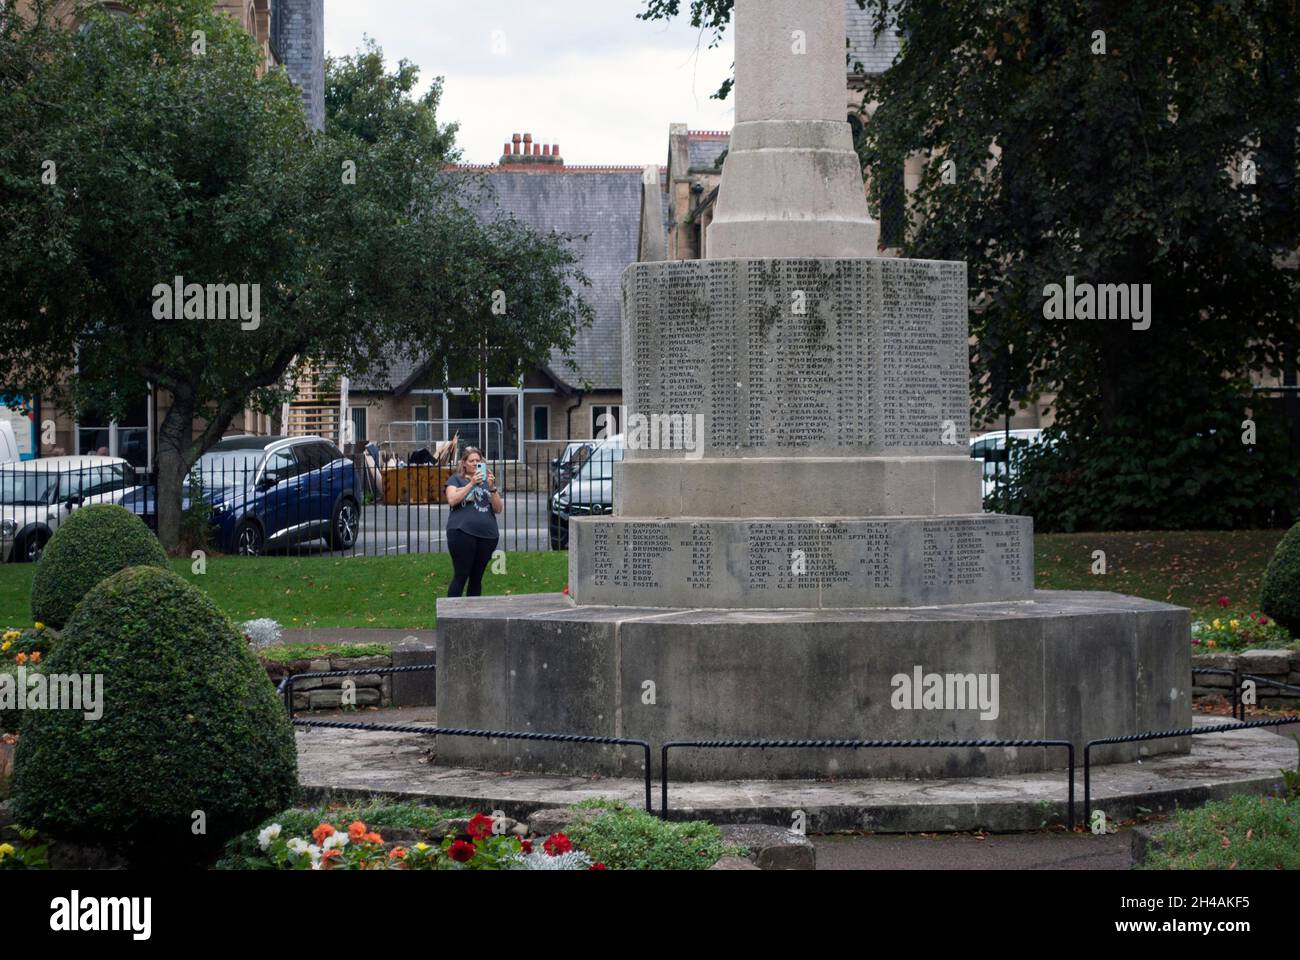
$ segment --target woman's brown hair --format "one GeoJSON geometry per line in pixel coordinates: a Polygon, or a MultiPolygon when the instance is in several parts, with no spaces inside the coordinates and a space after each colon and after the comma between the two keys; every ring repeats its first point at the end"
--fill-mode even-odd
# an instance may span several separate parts
{"type": "Polygon", "coordinates": [[[469,480],[469,472],[467,469],[467,462],[470,455],[477,453],[483,461],[486,459],[482,453],[477,447],[467,446],[462,453],[460,464],[458,468],[458,475],[464,479],[469,480]]]}

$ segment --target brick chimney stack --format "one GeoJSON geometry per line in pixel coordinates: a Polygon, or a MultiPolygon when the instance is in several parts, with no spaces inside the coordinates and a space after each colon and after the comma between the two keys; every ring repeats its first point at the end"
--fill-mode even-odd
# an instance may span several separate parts
{"type": "Polygon", "coordinates": [[[539,141],[534,141],[532,133],[515,133],[506,145],[499,163],[503,166],[537,165],[562,166],[564,162],[558,144],[544,144],[539,141]]]}

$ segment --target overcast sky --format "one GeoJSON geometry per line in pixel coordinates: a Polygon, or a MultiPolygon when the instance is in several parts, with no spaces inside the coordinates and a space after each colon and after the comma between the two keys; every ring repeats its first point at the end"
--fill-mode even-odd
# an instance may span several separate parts
{"type": "Polygon", "coordinates": [[[686,122],[693,129],[730,130],[734,117],[731,98],[723,103],[709,98],[729,74],[734,55],[729,33],[717,49],[707,50],[708,39],[681,17],[670,25],[637,20],[644,0],[325,0],[326,52],[337,55],[355,52],[367,34],[379,43],[391,65],[404,58],[420,65],[422,85],[438,75],[445,78],[440,120],[459,122],[458,144],[467,163],[495,163],[511,133],[531,132],[539,143],[558,143],[569,164],[665,164],[669,123],[686,122]]]}

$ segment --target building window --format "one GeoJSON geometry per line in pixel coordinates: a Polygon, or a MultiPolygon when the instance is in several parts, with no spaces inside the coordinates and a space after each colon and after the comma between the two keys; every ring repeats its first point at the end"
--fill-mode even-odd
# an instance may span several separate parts
{"type": "Polygon", "coordinates": [[[363,444],[370,439],[368,433],[368,409],[363,406],[351,406],[350,411],[352,430],[351,441],[358,444],[363,444]]]}
{"type": "Polygon", "coordinates": [[[602,439],[614,436],[621,433],[621,407],[617,405],[593,405],[592,410],[592,439],[602,439]]]}
{"type": "Polygon", "coordinates": [[[430,407],[426,405],[420,405],[412,407],[412,420],[416,421],[413,439],[418,443],[428,443],[431,438],[430,423],[430,407]]]}
{"type": "Polygon", "coordinates": [[[546,405],[533,405],[532,410],[532,440],[545,441],[550,439],[550,407],[546,405]]]}

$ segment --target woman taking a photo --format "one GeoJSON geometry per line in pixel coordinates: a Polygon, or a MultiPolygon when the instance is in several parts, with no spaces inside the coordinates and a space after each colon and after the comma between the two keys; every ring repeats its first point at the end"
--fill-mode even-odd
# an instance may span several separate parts
{"type": "Polygon", "coordinates": [[[459,469],[449,477],[445,494],[450,510],[447,526],[447,540],[454,567],[454,575],[448,591],[448,597],[461,597],[468,586],[468,596],[481,596],[482,578],[498,542],[499,534],[496,515],[503,511],[503,502],[493,474],[487,470],[481,453],[476,447],[466,447],[459,469]]]}

